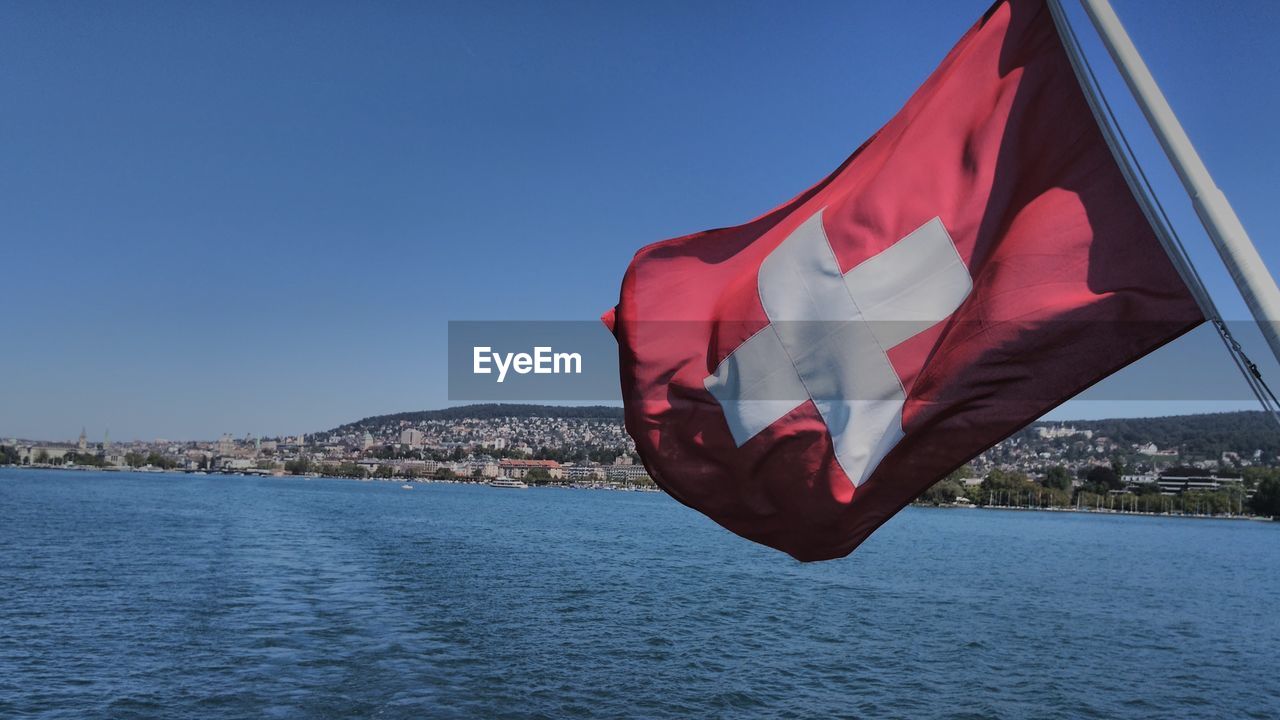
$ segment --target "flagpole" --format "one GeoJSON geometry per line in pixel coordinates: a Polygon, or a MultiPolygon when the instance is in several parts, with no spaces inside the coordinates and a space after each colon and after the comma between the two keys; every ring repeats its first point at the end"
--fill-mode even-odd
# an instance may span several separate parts
{"type": "Polygon", "coordinates": [[[1280,319],[1280,290],[1224,194],[1216,185],[1108,0],[1080,0],[1192,200],[1194,208],[1276,358],[1280,361],[1280,334],[1277,330],[1280,319]]]}

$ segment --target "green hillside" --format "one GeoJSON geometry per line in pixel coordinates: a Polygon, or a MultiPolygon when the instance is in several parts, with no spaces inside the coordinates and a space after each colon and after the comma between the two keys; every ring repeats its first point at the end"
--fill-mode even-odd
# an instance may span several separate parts
{"type": "Polygon", "coordinates": [[[1121,444],[1155,443],[1159,448],[1177,449],[1185,454],[1209,457],[1216,457],[1227,451],[1246,453],[1262,450],[1265,455],[1273,457],[1280,453],[1280,427],[1263,411],[1233,412],[1145,418],[1123,418],[1083,421],[1036,423],[1030,427],[1053,425],[1069,425],[1077,428],[1091,430],[1097,435],[1108,437],[1121,444]]]}

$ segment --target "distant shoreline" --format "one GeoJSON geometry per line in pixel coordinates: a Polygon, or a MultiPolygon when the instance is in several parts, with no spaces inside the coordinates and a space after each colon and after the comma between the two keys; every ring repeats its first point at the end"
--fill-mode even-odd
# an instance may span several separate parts
{"type": "MultiPolygon", "coordinates": [[[[452,479],[418,478],[414,479],[356,478],[315,474],[302,475],[236,472],[232,473],[158,469],[144,470],[133,468],[78,466],[70,467],[48,466],[9,466],[0,466],[0,472],[7,469],[70,472],[134,473],[144,475],[216,476],[250,478],[313,479],[338,480],[361,483],[412,484],[487,485],[487,481],[452,479]]],[[[1163,513],[1091,508],[1053,507],[981,506],[975,505],[912,503],[907,507],[944,510],[981,510],[996,511],[1091,514],[1124,517],[1138,517],[1275,522],[1274,518],[1252,515],[1213,515],[1185,513],[1163,513]]],[[[597,490],[619,492],[663,492],[660,488],[616,487],[602,485],[548,484],[544,486],[530,485],[529,489],[597,490]]]]}
{"type": "Polygon", "coordinates": [[[1132,517],[1137,516],[1160,518],[1215,520],[1238,520],[1268,522],[1274,522],[1273,518],[1255,515],[1219,515],[1171,513],[1162,513],[1142,511],[1125,511],[1104,509],[1064,507],[1059,508],[1051,507],[986,506],[970,505],[941,505],[925,503],[912,503],[907,507],[944,510],[975,510],[998,511],[1088,514],[1132,517]]]}
{"type": "MultiPolygon", "coordinates": [[[[309,473],[300,475],[284,473],[278,474],[267,472],[245,472],[199,471],[159,468],[147,470],[129,467],[119,467],[23,465],[0,465],[0,471],[11,469],[57,472],[82,472],[131,473],[143,475],[168,475],[214,477],[263,478],[306,480],[315,479],[338,480],[362,483],[409,484],[439,484],[487,486],[490,480],[499,478],[487,478],[483,480],[427,478],[390,478],[372,477],[360,478],[309,473]]],[[[602,491],[664,493],[659,487],[625,486],[615,486],[602,483],[590,484],[549,483],[544,485],[529,484],[528,489],[598,490],[602,491]]]]}

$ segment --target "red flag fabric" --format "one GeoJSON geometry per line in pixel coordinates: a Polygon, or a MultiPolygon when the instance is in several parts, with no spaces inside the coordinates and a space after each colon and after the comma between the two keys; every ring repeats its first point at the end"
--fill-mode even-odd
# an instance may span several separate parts
{"type": "Polygon", "coordinates": [[[781,207],[743,225],[668,240],[641,249],[625,274],[619,304],[605,318],[618,340],[626,425],[652,478],[669,493],[732,531],[806,561],[844,556],[937,480],[1078,392],[1202,322],[1202,314],[1163,250],[1121,174],[1077,82],[1047,7],[1039,0],[999,1],[962,39],[899,113],[828,177],[781,207]]]}

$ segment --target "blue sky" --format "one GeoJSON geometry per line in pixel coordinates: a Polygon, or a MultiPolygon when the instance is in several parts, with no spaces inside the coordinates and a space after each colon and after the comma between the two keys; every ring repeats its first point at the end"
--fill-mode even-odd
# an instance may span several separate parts
{"type": "MultiPolygon", "coordinates": [[[[109,426],[114,439],[291,433],[321,429],[369,414],[445,406],[445,322],[466,319],[590,319],[612,304],[630,254],[647,242],[751,218],[820,179],[892,115],[987,5],[978,1],[929,3],[818,2],[6,3],[0,9],[0,274],[7,320],[0,346],[0,436],[68,438],[85,426],[95,439],[109,426]]],[[[1280,184],[1280,144],[1277,140],[1280,4],[1263,0],[1228,3],[1113,1],[1204,158],[1273,268],[1280,268],[1275,201],[1280,184]]],[[[1228,317],[1246,315],[1136,113],[1126,103],[1123,116],[1228,317]]],[[[1226,404],[1085,402],[1066,406],[1056,417],[1187,412],[1226,404]]],[[[1087,46],[1117,98],[1124,92],[1091,36],[1087,46]]],[[[1207,372],[1232,372],[1221,353],[1207,372]]],[[[1215,342],[1203,332],[1181,343],[1215,342]]]]}

